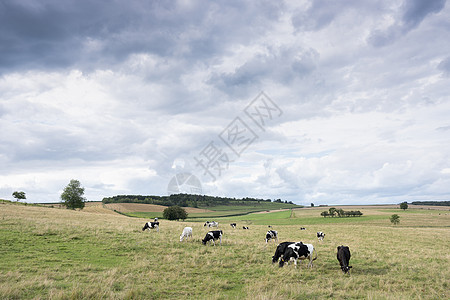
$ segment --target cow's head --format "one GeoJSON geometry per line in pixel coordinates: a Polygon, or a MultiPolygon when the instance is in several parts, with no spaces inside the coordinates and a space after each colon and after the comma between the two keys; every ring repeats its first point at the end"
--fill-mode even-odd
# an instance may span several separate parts
{"type": "Polygon", "coordinates": [[[342,266],[341,268],[345,275],[346,274],[350,271],[350,268],[352,268],[352,266],[342,266]]]}
{"type": "Polygon", "coordinates": [[[142,231],[146,231],[144,230],[150,227],[149,226],[148,223],[145,223],[144,228],[143,226],[142,231]]]}

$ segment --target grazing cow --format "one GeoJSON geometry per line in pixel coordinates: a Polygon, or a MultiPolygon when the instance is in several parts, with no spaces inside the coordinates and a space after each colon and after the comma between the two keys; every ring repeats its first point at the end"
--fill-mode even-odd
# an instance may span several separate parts
{"type": "Polygon", "coordinates": [[[211,244],[211,240],[212,241],[215,247],[215,240],[220,239],[220,246],[221,244],[222,237],[223,233],[222,230],[216,230],[214,231],[209,231],[206,235],[205,237],[202,241],[203,245],[207,245],[205,244],[209,241],[211,244]]]}
{"type": "Polygon", "coordinates": [[[204,226],[213,227],[218,227],[219,225],[219,223],[214,221],[211,222],[207,221],[206,221],[204,225],[204,226]]]}
{"type": "Polygon", "coordinates": [[[185,227],[183,230],[182,234],[180,236],[180,242],[182,242],[184,238],[186,238],[186,242],[190,236],[192,239],[193,233],[193,231],[191,227],[185,227]]]}
{"type": "Polygon", "coordinates": [[[306,228],[305,227],[301,227],[300,230],[306,230],[306,228]]]}
{"type": "Polygon", "coordinates": [[[289,245],[294,244],[294,242],[283,242],[278,245],[274,255],[272,258],[272,263],[277,263],[280,258],[281,257],[283,256],[286,250],[289,245]]]}
{"type": "Polygon", "coordinates": [[[266,238],[265,239],[266,243],[268,243],[268,241],[272,239],[278,241],[278,238],[277,231],[273,230],[269,230],[266,234],[266,238]]]}
{"type": "Polygon", "coordinates": [[[229,225],[233,228],[236,228],[237,224],[236,223],[232,223],[229,225]]]}
{"type": "Polygon", "coordinates": [[[338,246],[337,249],[337,258],[340,264],[341,268],[344,273],[345,274],[351,270],[349,269],[353,267],[351,266],[349,266],[349,261],[351,256],[350,251],[348,246],[338,246]]]}
{"type": "Polygon", "coordinates": [[[324,233],[320,231],[318,232],[317,233],[317,237],[319,241],[323,241],[324,237],[325,237],[325,233],[324,233]]]}
{"type": "Polygon", "coordinates": [[[243,226],[243,229],[247,229],[248,231],[249,227],[247,226],[243,226]]]}
{"type": "Polygon", "coordinates": [[[147,228],[150,232],[151,229],[156,229],[158,233],[159,231],[159,222],[155,221],[157,222],[149,222],[145,223],[144,227],[143,227],[142,231],[145,231],[147,228]]]}
{"type": "Polygon", "coordinates": [[[306,245],[308,247],[309,255],[305,257],[300,256],[299,258],[300,260],[309,259],[308,267],[312,268],[313,266],[313,261],[317,259],[317,252],[312,244],[303,244],[306,245]],[[313,255],[315,251],[315,258],[313,258],[313,255]]]}
{"type": "Polygon", "coordinates": [[[309,249],[308,249],[307,245],[306,245],[301,242],[296,242],[298,243],[293,243],[288,245],[285,249],[284,253],[279,263],[279,267],[283,267],[284,263],[289,263],[290,260],[294,260],[295,267],[297,267],[297,260],[300,259],[304,259],[310,255],[309,249]]]}

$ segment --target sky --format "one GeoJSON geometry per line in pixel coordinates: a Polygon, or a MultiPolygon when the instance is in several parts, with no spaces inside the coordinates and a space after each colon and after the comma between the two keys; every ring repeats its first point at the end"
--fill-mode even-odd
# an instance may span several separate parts
{"type": "Polygon", "coordinates": [[[450,200],[450,4],[442,0],[374,1],[182,1],[0,0],[0,199],[13,199],[13,191],[25,191],[28,202],[59,202],[64,187],[73,179],[81,181],[87,201],[98,201],[114,195],[164,195],[181,192],[240,198],[280,199],[298,204],[378,204],[431,200],[450,200]]]}

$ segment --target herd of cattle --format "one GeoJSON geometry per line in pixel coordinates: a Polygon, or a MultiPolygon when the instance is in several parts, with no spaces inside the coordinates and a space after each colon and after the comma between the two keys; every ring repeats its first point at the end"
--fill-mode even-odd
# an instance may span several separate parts
{"type": "MultiPolygon", "coordinates": [[[[272,258],[272,263],[278,263],[281,268],[284,264],[293,261],[296,268],[297,266],[297,260],[309,260],[308,267],[313,268],[313,261],[317,259],[317,252],[312,244],[305,244],[301,242],[281,242],[277,247],[274,255],[272,258]],[[315,257],[313,257],[315,252],[315,257]]],[[[344,273],[349,273],[351,266],[348,264],[351,256],[349,246],[337,246],[337,260],[339,261],[341,269],[344,273]]],[[[221,246],[223,231],[221,230],[211,230],[206,233],[204,240],[202,238],[202,244],[211,243],[215,246],[215,241],[219,240],[221,246]]],[[[269,229],[266,234],[265,241],[267,243],[271,240],[278,242],[278,232],[269,225],[269,229]]],[[[144,231],[154,229],[159,233],[159,223],[157,218],[155,218],[154,222],[147,222],[142,229],[144,231]]],[[[193,231],[192,227],[185,227],[180,237],[180,242],[193,237],[193,231]]],[[[204,225],[210,228],[219,226],[219,223],[214,221],[206,221],[204,225]]],[[[322,242],[326,234],[322,232],[317,232],[317,239],[322,242]]],[[[232,223],[229,225],[233,228],[237,227],[237,223],[232,223]]],[[[301,226],[300,230],[305,230],[307,229],[301,226]]],[[[250,229],[246,226],[243,226],[243,229],[250,229]]]]}

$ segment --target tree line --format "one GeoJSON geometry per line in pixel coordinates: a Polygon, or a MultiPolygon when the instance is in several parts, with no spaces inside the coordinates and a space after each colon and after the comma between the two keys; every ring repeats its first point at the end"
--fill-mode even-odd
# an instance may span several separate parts
{"type": "Polygon", "coordinates": [[[414,201],[410,203],[413,205],[423,205],[440,206],[450,206],[450,201],[414,201]]]}
{"type": "MultiPolygon", "coordinates": [[[[140,195],[119,195],[111,197],[106,197],[101,201],[106,204],[111,203],[136,203],[151,204],[167,206],[194,207],[203,207],[223,205],[231,205],[236,206],[240,205],[259,204],[266,202],[272,202],[271,199],[262,199],[245,197],[240,199],[225,197],[203,195],[187,194],[173,194],[169,196],[156,196],[152,195],[148,196],[140,195]]],[[[295,204],[291,201],[282,201],[281,199],[272,200],[276,203],[295,204]]]]}
{"type": "Polygon", "coordinates": [[[328,211],[324,211],[320,214],[325,218],[326,217],[336,217],[334,216],[341,217],[354,217],[358,216],[358,217],[363,215],[363,213],[359,211],[344,211],[342,208],[338,209],[331,207],[328,211]]]}

